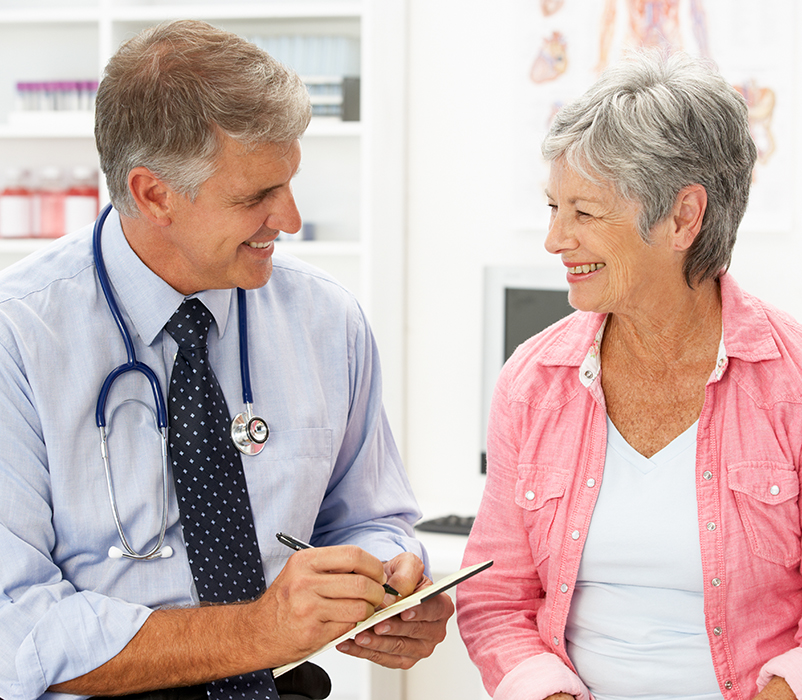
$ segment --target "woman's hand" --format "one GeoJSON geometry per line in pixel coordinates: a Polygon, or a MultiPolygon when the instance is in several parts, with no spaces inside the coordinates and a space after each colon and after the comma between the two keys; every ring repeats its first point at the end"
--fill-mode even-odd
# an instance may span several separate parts
{"type": "MultiPolygon", "coordinates": [[[[350,655],[368,659],[384,667],[405,669],[411,668],[418,660],[430,656],[436,645],[445,638],[447,621],[454,614],[454,605],[449,596],[442,593],[418,605],[413,607],[359,634],[355,638],[337,646],[338,650],[350,655]]],[[[423,564],[419,558],[406,552],[385,563],[385,571],[390,585],[404,597],[433,583],[423,574],[423,564]]],[[[398,598],[387,595],[383,604],[395,602],[398,598]]]]}

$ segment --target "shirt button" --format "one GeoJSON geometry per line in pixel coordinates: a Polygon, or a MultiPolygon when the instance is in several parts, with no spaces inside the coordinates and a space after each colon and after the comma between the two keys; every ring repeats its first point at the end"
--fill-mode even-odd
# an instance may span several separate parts
{"type": "Polygon", "coordinates": [[[559,646],[559,640],[555,635],[553,638],[553,642],[554,646],[559,646]]]}
{"type": "Polygon", "coordinates": [[[594,375],[592,371],[588,370],[587,369],[584,373],[584,376],[588,379],[592,379],[594,375]]]}
{"type": "Polygon", "coordinates": [[[716,525],[714,522],[711,522],[707,523],[707,529],[710,531],[712,531],[716,529],[716,525]]]}
{"type": "Polygon", "coordinates": [[[713,631],[714,635],[717,636],[721,636],[723,631],[721,627],[715,627],[713,631]]]}
{"type": "Polygon", "coordinates": [[[530,490],[525,493],[525,498],[530,501],[532,501],[533,500],[535,496],[534,492],[530,490]]]}
{"type": "Polygon", "coordinates": [[[720,586],[722,582],[721,581],[719,578],[713,578],[711,582],[712,586],[716,587],[720,586]]]}
{"type": "Polygon", "coordinates": [[[780,492],[780,487],[777,485],[773,485],[770,489],[770,493],[775,496],[779,494],[780,492]]]}
{"type": "Polygon", "coordinates": [[[719,358],[718,363],[717,363],[719,367],[722,367],[725,363],[725,359],[723,358],[719,358]]]}
{"type": "Polygon", "coordinates": [[[732,689],[733,685],[731,681],[730,680],[726,680],[724,684],[725,689],[729,690],[732,689]]]}
{"type": "Polygon", "coordinates": [[[578,540],[580,536],[580,532],[577,530],[576,530],[571,533],[572,540],[578,540]]]}
{"type": "Polygon", "coordinates": [[[587,480],[587,486],[590,488],[594,487],[596,482],[595,483],[595,479],[591,478],[587,480]]]}
{"type": "Polygon", "coordinates": [[[564,593],[566,593],[567,592],[569,587],[568,586],[567,584],[563,583],[560,587],[560,591],[564,593]]]}
{"type": "Polygon", "coordinates": [[[705,480],[711,480],[713,475],[712,472],[708,470],[708,471],[703,472],[703,474],[702,475],[705,480]]]}

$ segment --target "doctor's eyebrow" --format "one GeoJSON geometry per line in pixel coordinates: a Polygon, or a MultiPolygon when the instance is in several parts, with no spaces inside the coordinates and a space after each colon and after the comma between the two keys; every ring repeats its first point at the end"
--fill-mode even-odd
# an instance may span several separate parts
{"type": "MultiPolygon", "coordinates": [[[[229,198],[230,203],[234,205],[243,204],[261,201],[270,194],[288,184],[289,183],[280,183],[263,189],[251,194],[244,194],[240,196],[233,196],[229,198]]],[[[300,172],[300,166],[290,179],[290,181],[296,177],[300,172]]]]}

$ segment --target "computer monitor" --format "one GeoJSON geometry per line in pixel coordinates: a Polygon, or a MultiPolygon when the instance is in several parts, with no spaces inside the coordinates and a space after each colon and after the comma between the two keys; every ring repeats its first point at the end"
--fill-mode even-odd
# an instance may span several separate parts
{"type": "Polygon", "coordinates": [[[486,267],[484,278],[484,352],[482,397],[483,401],[481,423],[480,469],[483,474],[486,470],[486,451],[487,423],[493,390],[499,373],[504,363],[521,343],[573,311],[567,300],[568,287],[563,266],[557,262],[551,267],[486,267]]]}

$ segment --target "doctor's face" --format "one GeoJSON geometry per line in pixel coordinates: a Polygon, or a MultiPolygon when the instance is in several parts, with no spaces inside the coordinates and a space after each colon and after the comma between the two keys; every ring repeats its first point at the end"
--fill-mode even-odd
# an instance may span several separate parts
{"type": "Polygon", "coordinates": [[[301,154],[300,144],[297,140],[290,144],[269,144],[249,150],[227,137],[215,174],[203,183],[194,202],[179,195],[173,199],[172,223],[163,230],[162,253],[169,260],[170,272],[165,277],[172,286],[185,295],[206,289],[239,287],[250,289],[264,286],[271,274],[275,240],[281,231],[294,233],[301,229],[301,219],[294,198],[290,181],[299,169],[301,154]]]}

